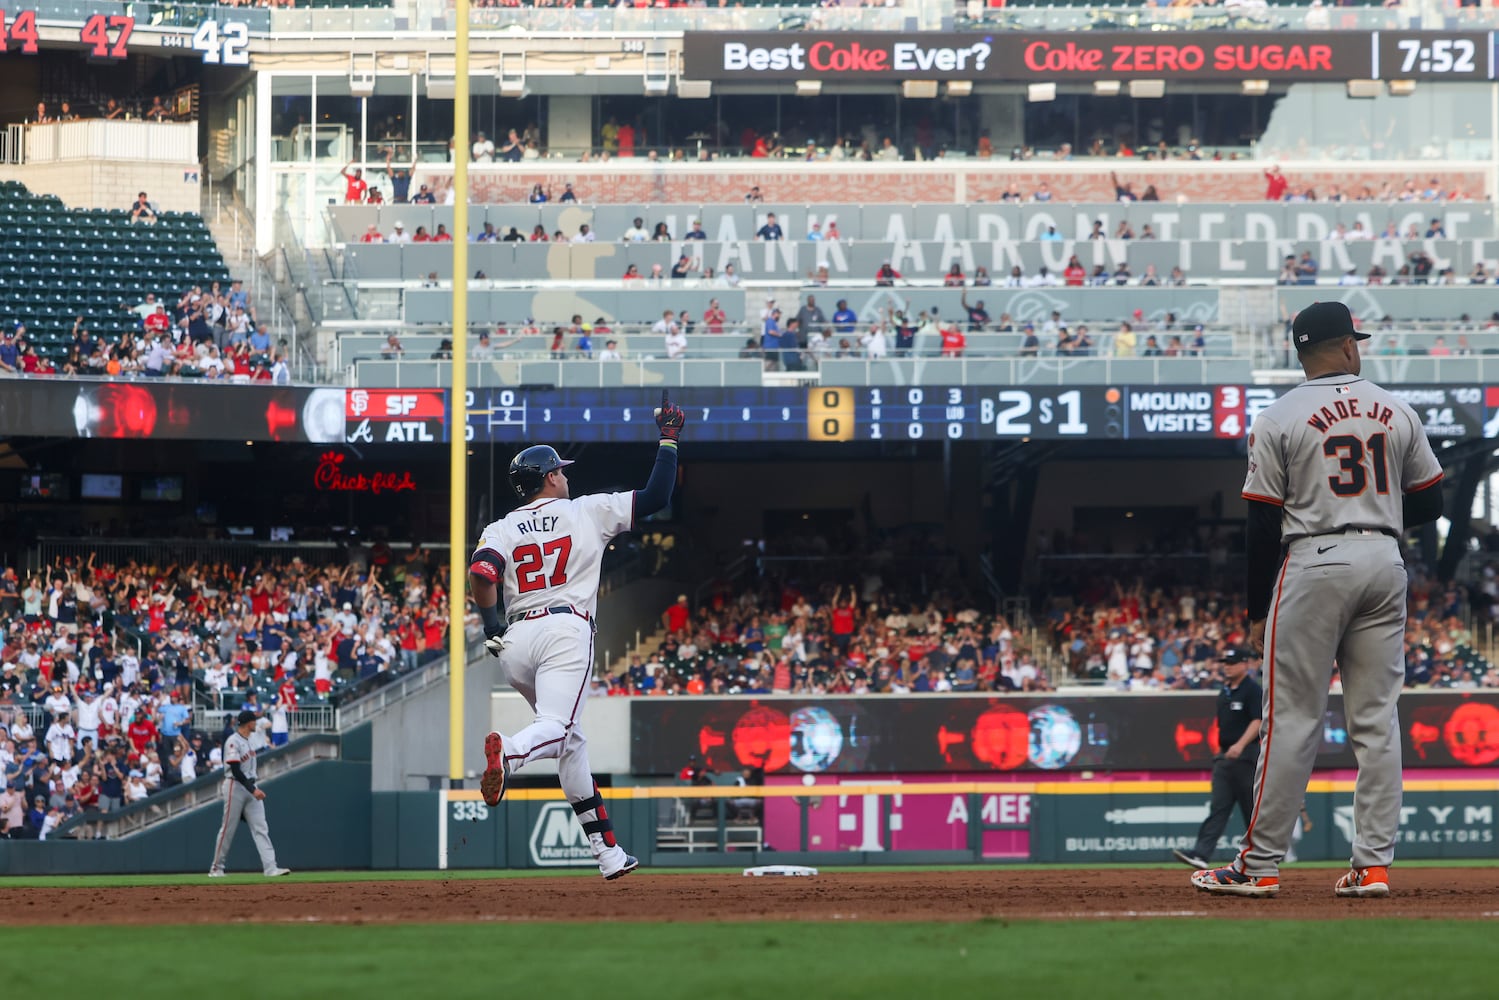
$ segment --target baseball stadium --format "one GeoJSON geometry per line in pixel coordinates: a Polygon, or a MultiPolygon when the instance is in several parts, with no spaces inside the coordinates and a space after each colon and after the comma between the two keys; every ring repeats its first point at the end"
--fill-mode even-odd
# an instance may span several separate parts
{"type": "Polygon", "coordinates": [[[1499,869],[1499,15],[1490,0],[620,0],[246,0],[225,4],[19,0],[0,14],[0,976],[20,994],[330,998],[409,993],[758,998],[792,987],[827,997],[981,996],[1493,997],[1499,869]]]}

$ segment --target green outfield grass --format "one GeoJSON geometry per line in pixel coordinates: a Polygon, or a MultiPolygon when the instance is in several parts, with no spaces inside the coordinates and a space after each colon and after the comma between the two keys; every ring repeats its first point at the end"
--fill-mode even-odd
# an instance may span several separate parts
{"type": "MultiPolygon", "coordinates": [[[[311,871],[294,873],[278,881],[300,883],[459,880],[508,878],[571,877],[598,879],[596,869],[589,866],[572,869],[474,870],[311,871]]],[[[101,888],[189,884],[227,884],[266,883],[266,878],[257,872],[232,873],[224,879],[208,879],[206,874],[80,875],[17,876],[0,878],[0,888],[101,888]]],[[[1187,869],[1171,862],[1100,863],[1083,866],[1068,864],[1001,864],[982,866],[978,870],[1032,871],[1073,870],[1187,869]]],[[[870,866],[818,866],[820,872],[846,872],[851,873],[973,871],[975,866],[900,865],[870,866]]],[[[1485,859],[1435,860],[1399,862],[1401,868],[1499,867],[1499,858],[1485,859]]],[[[662,867],[641,869],[642,876],[665,874],[700,874],[718,871],[739,871],[739,868],[682,868],[662,867]]],[[[1346,869],[1344,861],[1297,862],[1296,869],[1346,869]]]]}
{"type": "Polygon", "coordinates": [[[818,1000],[838,998],[1088,998],[1276,998],[1487,998],[1495,996],[1492,923],[1370,920],[1351,923],[1193,919],[1128,922],[978,922],[965,924],[837,923],[324,926],[258,925],[88,929],[60,936],[56,928],[4,928],[7,995],[70,996],[212,997],[216,1000],[280,998],[643,998],[647,1000],[756,1000],[781,994],[818,1000]]]}

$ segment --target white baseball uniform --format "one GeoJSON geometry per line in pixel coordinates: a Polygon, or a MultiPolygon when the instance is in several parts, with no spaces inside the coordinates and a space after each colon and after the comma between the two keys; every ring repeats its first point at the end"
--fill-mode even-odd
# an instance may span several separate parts
{"type": "Polygon", "coordinates": [[[586,740],[578,724],[593,667],[594,616],[603,553],[612,538],[632,528],[635,514],[635,492],[624,492],[569,499],[539,497],[485,528],[471,563],[475,568],[492,566],[501,589],[508,626],[500,659],[507,678],[537,714],[533,722],[514,736],[503,736],[506,772],[511,772],[536,759],[559,758],[559,782],[586,829],[602,829],[606,846],[615,847],[586,755],[586,740]]]}

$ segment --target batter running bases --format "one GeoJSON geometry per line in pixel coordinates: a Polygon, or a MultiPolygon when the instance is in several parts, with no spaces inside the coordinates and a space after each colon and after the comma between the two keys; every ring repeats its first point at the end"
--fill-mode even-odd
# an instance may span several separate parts
{"type": "Polygon", "coordinates": [[[655,415],[661,438],[654,466],[644,490],[571,498],[564,462],[553,448],[539,445],[522,450],[510,463],[509,480],[522,506],[485,528],[469,566],[475,601],[484,623],[487,649],[499,658],[507,678],[535,712],[534,722],[511,737],[491,732],[485,740],[486,769],[480,784],[485,804],[494,808],[503,797],[507,775],[533,761],[557,757],[560,783],[587,836],[603,877],[612,881],[638,868],[638,860],[619,847],[590,767],[579,719],[592,673],[597,592],[602,556],[610,540],[670,503],[677,471],[677,443],[686,415],[664,395],[655,415]],[[497,602],[503,587],[503,620],[497,602]]]}
{"type": "Polygon", "coordinates": [[[1402,769],[1397,702],[1403,684],[1407,578],[1398,541],[1403,531],[1442,515],[1441,467],[1414,412],[1393,394],[1360,377],[1359,334],[1342,302],[1313,303],[1296,316],[1291,334],[1307,378],[1256,417],[1248,441],[1248,474],[1242,494],[1248,502],[1248,604],[1253,648],[1264,651],[1264,727],[1251,816],[1237,857],[1228,867],[1194,872],[1191,883],[1208,892],[1266,897],[1279,891],[1278,867],[1288,851],[1318,747],[1334,662],[1340,670],[1348,734],[1357,761],[1351,870],[1334,885],[1337,896],[1387,896],[1401,809],[1402,769]]]}
{"type": "Polygon", "coordinates": [[[239,823],[243,821],[248,825],[262,863],[263,873],[268,877],[277,877],[289,874],[290,870],[278,866],[268,831],[264,807],[265,792],[257,787],[256,772],[256,754],[248,738],[258,722],[255,712],[245,710],[237,714],[235,731],[224,742],[223,754],[226,770],[223,785],[225,812],[217,840],[214,859],[209,872],[209,877],[225,877],[224,866],[239,823]]]}

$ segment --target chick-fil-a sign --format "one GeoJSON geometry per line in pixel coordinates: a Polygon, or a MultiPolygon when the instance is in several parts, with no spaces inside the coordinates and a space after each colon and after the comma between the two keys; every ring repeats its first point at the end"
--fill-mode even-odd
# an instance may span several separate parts
{"type": "Polygon", "coordinates": [[[345,456],[335,452],[326,452],[321,456],[313,475],[313,488],[323,491],[377,494],[415,490],[416,486],[409,470],[393,471],[357,472],[345,471],[343,467],[345,456]]]}
{"type": "Polygon", "coordinates": [[[1317,80],[1365,79],[1374,76],[1374,36],[1368,32],[1277,32],[1256,38],[1255,33],[1149,32],[998,33],[991,35],[924,32],[915,39],[900,33],[855,32],[788,36],[784,33],[688,33],[684,40],[684,76],[689,79],[831,80],[846,79],[971,79],[1030,82],[1076,79],[1317,80]]]}

